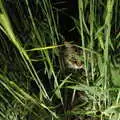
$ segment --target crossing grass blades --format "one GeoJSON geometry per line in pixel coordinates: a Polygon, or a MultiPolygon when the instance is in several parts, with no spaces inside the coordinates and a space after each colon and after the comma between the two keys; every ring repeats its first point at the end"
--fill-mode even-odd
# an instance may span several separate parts
{"type": "Polygon", "coordinates": [[[119,53],[120,45],[120,24],[119,20],[120,18],[119,14],[120,2],[119,0],[77,0],[76,11],[77,17],[75,17],[66,11],[69,11],[66,6],[68,1],[64,1],[59,2],[56,0],[40,0],[42,1],[34,0],[19,0],[15,1],[9,0],[8,1],[0,0],[0,120],[120,120],[120,116],[119,112],[120,106],[120,51],[119,53]],[[67,30],[61,24],[61,18],[58,18],[62,15],[72,21],[72,28],[66,32],[74,33],[76,29],[78,36],[69,37],[72,35],[68,34],[67,39],[63,31],[67,30]],[[73,38],[78,38],[77,41],[73,38]]]}

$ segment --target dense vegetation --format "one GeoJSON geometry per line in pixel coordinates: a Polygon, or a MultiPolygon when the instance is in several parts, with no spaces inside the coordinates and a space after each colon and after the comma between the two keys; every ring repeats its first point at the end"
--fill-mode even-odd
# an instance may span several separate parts
{"type": "Polygon", "coordinates": [[[120,120],[120,46],[120,0],[74,0],[70,3],[64,0],[59,2],[55,0],[0,0],[0,120],[74,120],[120,120]],[[68,66],[65,61],[69,62],[73,61],[73,65],[80,64],[79,68],[72,66],[68,66]],[[73,50],[77,48],[77,52],[73,50]],[[72,60],[75,55],[75,60],[72,60]],[[73,7],[68,7],[73,5],[73,7]]]}

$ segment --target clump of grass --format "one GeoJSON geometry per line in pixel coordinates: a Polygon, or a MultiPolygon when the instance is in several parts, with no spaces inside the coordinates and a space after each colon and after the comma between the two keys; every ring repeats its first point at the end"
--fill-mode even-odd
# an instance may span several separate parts
{"type": "MultiPolygon", "coordinates": [[[[120,36],[117,31],[120,27],[119,22],[119,9],[120,5],[119,0],[111,0],[105,1],[101,0],[89,0],[91,1],[78,0],[78,18],[69,15],[63,11],[54,7],[50,0],[36,1],[33,2],[28,0],[15,2],[9,1],[7,4],[4,0],[0,0],[0,41],[1,45],[0,50],[0,90],[1,94],[0,95],[1,101],[0,116],[1,120],[7,119],[10,120],[14,119],[16,120],[20,119],[29,120],[34,119],[38,120],[57,119],[74,119],[111,120],[113,119],[118,120],[120,119],[119,112],[119,77],[120,79],[119,71],[119,55],[115,49],[119,50],[120,44],[116,44],[120,36]],[[82,57],[84,62],[84,68],[77,70],[73,70],[65,66],[67,64],[62,64],[62,57],[65,57],[60,53],[65,50],[63,47],[64,36],[60,33],[59,24],[59,13],[69,16],[69,19],[74,21],[76,30],[79,34],[78,38],[82,44],[73,45],[74,47],[82,49],[83,53],[82,57]],[[17,14],[12,15],[7,7],[12,3],[20,14],[17,20],[17,14]],[[25,18],[22,20],[22,15],[25,18]]],[[[81,58],[81,53],[80,56],[76,56],[81,58]]]]}

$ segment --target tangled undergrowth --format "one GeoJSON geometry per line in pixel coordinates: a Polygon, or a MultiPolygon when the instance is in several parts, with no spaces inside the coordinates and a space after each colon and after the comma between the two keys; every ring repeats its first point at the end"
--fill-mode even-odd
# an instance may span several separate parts
{"type": "Polygon", "coordinates": [[[64,0],[60,2],[56,0],[18,0],[14,1],[10,0],[0,0],[0,119],[3,120],[120,120],[120,115],[119,111],[120,107],[120,49],[120,19],[119,12],[120,4],[119,0],[84,0],[70,1],[64,0]]]}

